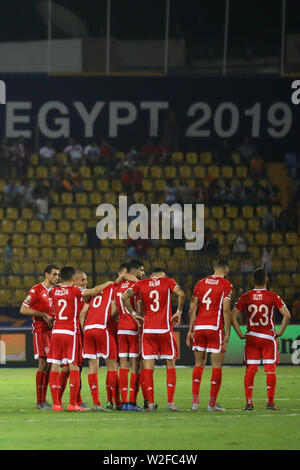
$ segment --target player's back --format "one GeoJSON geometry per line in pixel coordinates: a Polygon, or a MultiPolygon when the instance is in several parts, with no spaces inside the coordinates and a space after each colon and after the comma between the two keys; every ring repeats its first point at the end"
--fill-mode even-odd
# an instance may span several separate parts
{"type": "Polygon", "coordinates": [[[175,280],[167,277],[154,277],[139,281],[133,286],[133,291],[140,296],[140,300],[142,300],[144,311],[144,316],[145,316],[143,328],[143,332],[164,332],[172,330],[172,326],[170,319],[172,315],[171,300],[171,294],[177,284],[175,280]]]}
{"type": "MultiPolygon", "coordinates": [[[[113,297],[117,307],[119,315],[118,327],[118,331],[137,331],[138,329],[137,323],[134,320],[131,315],[127,310],[124,305],[121,298],[128,288],[134,286],[135,282],[133,281],[126,281],[122,282],[117,286],[114,289],[113,297]]],[[[130,299],[133,309],[137,310],[136,300],[136,296],[134,296],[130,299]]]]}
{"type": "Polygon", "coordinates": [[[103,329],[107,328],[109,322],[111,317],[111,303],[114,287],[113,283],[104,289],[101,293],[94,297],[90,299],[88,312],[86,317],[84,330],[98,328],[103,329]]]}
{"type": "Polygon", "coordinates": [[[223,311],[223,302],[224,298],[231,299],[231,292],[233,288],[231,282],[220,276],[212,275],[198,281],[193,292],[193,296],[198,298],[198,308],[195,325],[195,329],[217,329],[223,327],[223,319],[222,315],[223,311]]]}
{"type": "Polygon", "coordinates": [[[55,317],[53,328],[53,333],[60,331],[68,331],[73,333],[77,331],[78,327],[77,319],[80,312],[80,300],[82,295],[82,291],[78,287],[71,285],[61,285],[53,287],[50,291],[49,295],[52,300],[55,317]]]}
{"type": "Polygon", "coordinates": [[[236,303],[235,308],[246,313],[248,319],[247,332],[254,332],[264,334],[273,334],[274,330],[274,322],[273,317],[274,311],[274,307],[278,309],[282,308],[284,304],[281,298],[277,294],[266,289],[254,289],[248,292],[247,292],[240,297],[236,303]]]}

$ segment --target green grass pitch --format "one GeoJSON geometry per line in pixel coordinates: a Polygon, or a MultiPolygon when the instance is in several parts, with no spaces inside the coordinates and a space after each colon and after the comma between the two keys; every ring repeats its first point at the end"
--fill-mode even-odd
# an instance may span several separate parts
{"type": "MultiPolygon", "coordinates": [[[[160,405],[156,413],[127,412],[113,411],[109,413],[89,412],[66,412],[39,411],[35,409],[35,369],[1,369],[0,374],[0,450],[177,450],[300,450],[300,444],[300,376],[298,367],[280,365],[277,369],[277,385],[275,403],[280,409],[276,411],[266,410],[266,391],[265,374],[261,366],[255,378],[254,398],[254,412],[241,411],[245,404],[243,384],[244,367],[224,367],[222,385],[219,395],[218,402],[228,410],[224,412],[208,412],[207,408],[210,383],[211,367],[205,368],[200,391],[200,409],[196,412],[191,412],[191,390],[192,368],[178,368],[175,402],[184,411],[180,413],[166,412],[166,379],[165,368],[156,368],[154,375],[155,385],[155,401],[160,405]]],[[[84,368],[82,374],[82,397],[88,404],[92,403],[87,379],[88,369],[84,368]]],[[[104,384],[106,369],[100,368],[99,378],[101,402],[106,404],[106,394],[104,384]]],[[[64,407],[68,405],[69,385],[67,385],[63,401],[64,407]]],[[[141,391],[138,397],[138,404],[142,405],[143,401],[141,391]]],[[[51,402],[50,390],[46,399],[51,402]]]]}

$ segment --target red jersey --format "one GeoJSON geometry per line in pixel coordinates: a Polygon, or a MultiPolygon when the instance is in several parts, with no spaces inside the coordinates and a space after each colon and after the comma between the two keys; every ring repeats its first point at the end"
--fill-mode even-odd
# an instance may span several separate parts
{"type": "MultiPolygon", "coordinates": [[[[31,288],[26,298],[23,303],[26,306],[40,312],[43,312],[49,315],[53,318],[52,301],[49,296],[49,288],[45,287],[43,283],[39,283],[31,288]]],[[[44,319],[40,317],[32,317],[32,322],[33,332],[40,331],[45,331],[50,329],[44,319]]]]}
{"type": "Polygon", "coordinates": [[[274,336],[274,328],[273,317],[274,307],[278,309],[278,310],[285,306],[284,302],[282,300],[277,294],[266,289],[255,289],[243,294],[238,300],[235,306],[235,309],[246,313],[248,318],[247,333],[257,333],[270,335],[274,336]]]}
{"type": "Polygon", "coordinates": [[[90,306],[86,317],[84,329],[85,331],[89,329],[103,329],[107,328],[109,321],[111,317],[111,302],[114,288],[114,284],[111,284],[104,289],[100,294],[92,298],[89,302],[90,306]]]}
{"type": "Polygon", "coordinates": [[[146,333],[165,333],[173,329],[172,325],[170,321],[172,315],[171,298],[171,294],[175,288],[178,286],[175,280],[170,278],[161,278],[155,277],[149,279],[141,280],[137,282],[131,287],[135,295],[139,297],[143,302],[144,314],[144,318],[143,331],[146,333]]]}
{"type": "MultiPolygon", "coordinates": [[[[138,326],[130,314],[125,307],[121,299],[123,294],[125,293],[128,288],[132,288],[136,282],[133,281],[126,281],[120,283],[114,290],[113,297],[117,307],[119,315],[118,328],[118,332],[124,334],[128,332],[138,332],[138,326]]],[[[136,310],[137,309],[136,302],[136,296],[134,296],[130,299],[132,307],[136,310]]]]}
{"type": "Polygon", "coordinates": [[[223,299],[226,298],[231,299],[231,292],[233,288],[231,282],[220,276],[212,275],[198,281],[193,292],[193,296],[199,298],[198,309],[195,324],[195,330],[202,329],[218,330],[223,328],[223,299]]]}
{"type": "Polygon", "coordinates": [[[60,286],[55,286],[50,290],[49,295],[53,302],[53,308],[55,316],[55,319],[53,327],[53,332],[71,334],[78,332],[78,318],[80,310],[82,295],[82,290],[76,286],[68,285],[62,285],[60,286]]]}

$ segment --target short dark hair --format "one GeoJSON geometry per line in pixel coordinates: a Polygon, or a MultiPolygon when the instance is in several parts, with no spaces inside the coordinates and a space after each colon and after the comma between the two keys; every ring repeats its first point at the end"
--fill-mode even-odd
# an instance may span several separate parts
{"type": "Polygon", "coordinates": [[[267,273],[264,268],[260,267],[256,269],[255,270],[253,273],[253,278],[255,285],[257,285],[261,286],[265,284],[267,279],[267,273]]]}
{"type": "Polygon", "coordinates": [[[220,259],[218,260],[217,260],[214,266],[216,267],[214,268],[218,268],[222,270],[225,270],[230,267],[228,261],[224,259],[220,259]]]}
{"type": "Polygon", "coordinates": [[[72,279],[75,273],[75,269],[73,267],[69,266],[65,266],[61,268],[61,273],[60,273],[62,282],[63,281],[67,281],[72,279]]]}
{"type": "Polygon", "coordinates": [[[59,270],[59,267],[55,264],[48,264],[44,269],[44,274],[48,273],[49,274],[50,274],[52,270],[59,270]]]}
{"type": "Polygon", "coordinates": [[[156,267],[151,270],[151,274],[163,272],[164,273],[167,275],[167,273],[165,269],[161,267],[156,267]]]}
{"type": "Polygon", "coordinates": [[[118,272],[122,271],[123,269],[127,269],[128,271],[128,262],[124,262],[120,264],[118,270],[118,272]]]}
{"type": "Polygon", "coordinates": [[[139,261],[140,260],[132,259],[134,260],[130,260],[127,264],[127,268],[128,272],[132,271],[134,269],[138,269],[142,267],[143,266],[143,262],[139,261]]]}

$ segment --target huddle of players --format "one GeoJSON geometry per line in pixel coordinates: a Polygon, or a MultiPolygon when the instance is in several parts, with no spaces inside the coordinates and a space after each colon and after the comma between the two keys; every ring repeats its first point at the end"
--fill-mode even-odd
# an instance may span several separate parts
{"type": "MultiPolygon", "coordinates": [[[[120,266],[117,279],[87,290],[87,276],[66,265],[60,271],[56,265],[50,265],[45,268],[45,280],[31,289],[21,308],[21,313],[31,315],[33,319],[33,334],[35,358],[39,359],[39,367],[36,376],[37,408],[62,411],[62,395],[69,377],[70,391],[69,411],[85,411],[89,409],[81,400],[81,371],[83,359],[87,359],[89,364],[88,381],[93,401],[93,410],[105,411],[112,406],[104,407],[100,404],[98,381],[99,357],[105,358],[107,368],[106,386],[108,401],[118,409],[129,411],[155,411],[153,370],[157,359],[166,359],[167,389],[167,411],[181,411],[174,403],[176,384],[176,370],[175,361],[178,354],[173,328],[179,325],[185,300],[185,293],[175,281],[167,276],[163,268],[155,268],[147,279],[142,262],[134,260],[120,266]],[[136,400],[140,386],[144,397],[144,408],[137,407],[136,400]],[[177,295],[177,311],[172,315],[171,294],[177,295]],[[48,380],[54,405],[46,404],[48,380]],[[130,366],[131,370],[129,391],[128,386],[130,366]]],[[[240,296],[232,311],[231,302],[232,284],[225,278],[229,272],[229,264],[221,259],[214,265],[214,274],[200,280],[195,286],[189,307],[189,325],[186,342],[194,351],[195,362],[192,381],[192,411],[198,410],[201,379],[209,352],[211,357],[211,384],[208,411],[226,411],[216,403],[222,380],[222,366],[232,325],[241,339],[245,339],[244,361],[246,368],[244,383],[246,402],[245,410],[253,410],[252,395],[255,374],[262,358],[267,378],[267,408],[275,410],[274,399],[278,358],[277,337],[282,335],[290,319],[290,313],[278,295],[267,290],[267,273],[260,267],[253,272],[254,289],[240,296]],[[244,311],[248,316],[247,334],[243,334],[239,326],[238,317],[244,311]],[[275,331],[273,319],[274,306],[278,309],[283,318],[279,330],[275,331]]]]}

